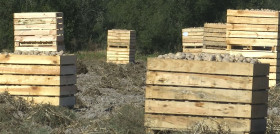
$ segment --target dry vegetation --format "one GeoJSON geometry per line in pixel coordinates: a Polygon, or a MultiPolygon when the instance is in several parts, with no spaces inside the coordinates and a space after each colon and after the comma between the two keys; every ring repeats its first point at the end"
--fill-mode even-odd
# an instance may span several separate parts
{"type": "MultiPolygon", "coordinates": [[[[145,132],[144,123],[144,96],[145,82],[146,62],[144,59],[148,56],[137,56],[137,64],[119,65],[109,64],[105,62],[105,51],[98,51],[96,52],[83,52],[77,53],[79,61],[78,62],[78,82],[77,84],[79,91],[76,95],[77,99],[77,105],[73,108],[58,107],[47,105],[41,105],[29,104],[21,99],[17,99],[7,94],[0,95],[0,132],[3,133],[57,133],[94,133],[99,134],[103,133],[114,134],[141,134],[145,132]]],[[[275,89],[270,90],[269,103],[268,127],[267,132],[269,134],[280,133],[275,130],[280,129],[280,88],[276,87],[275,89]]],[[[203,134],[226,134],[230,133],[230,128],[224,129],[227,127],[222,126],[218,129],[214,129],[206,126],[201,122],[188,133],[203,134]]],[[[171,133],[182,134],[187,132],[158,132],[161,133],[171,133]]]]}

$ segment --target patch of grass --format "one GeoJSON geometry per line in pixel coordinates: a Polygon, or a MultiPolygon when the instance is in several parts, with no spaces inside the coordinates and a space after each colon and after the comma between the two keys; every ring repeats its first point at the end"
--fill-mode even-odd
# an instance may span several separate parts
{"type": "Polygon", "coordinates": [[[81,61],[93,59],[97,60],[101,60],[106,61],[106,50],[101,50],[97,51],[79,51],[74,54],[77,55],[77,59],[81,60],[81,61]]]}

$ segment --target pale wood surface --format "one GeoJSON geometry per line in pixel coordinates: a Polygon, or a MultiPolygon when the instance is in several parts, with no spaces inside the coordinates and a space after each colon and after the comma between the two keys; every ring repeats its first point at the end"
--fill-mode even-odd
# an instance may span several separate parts
{"type": "Polygon", "coordinates": [[[18,31],[21,30],[29,30],[36,29],[34,30],[39,29],[39,30],[42,29],[47,30],[52,29],[56,30],[57,29],[61,29],[63,28],[63,24],[35,24],[31,25],[14,25],[14,30],[18,31]]]}
{"type": "Polygon", "coordinates": [[[62,36],[53,36],[49,35],[51,36],[15,36],[14,41],[25,42],[34,42],[32,41],[36,42],[40,42],[55,41],[64,41],[64,37],[62,36]]]}
{"type": "Polygon", "coordinates": [[[255,50],[232,50],[228,52],[231,54],[241,54],[245,57],[249,57],[260,58],[271,58],[275,59],[279,57],[280,55],[280,53],[277,53],[269,51],[255,50]]]}
{"type": "Polygon", "coordinates": [[[16,36],[25,35],[59,35],[64,34],[64,31],[62,30],[28,30],[26,31],[14,31],[14,35],[16,36]]]}
{"type": "Polygon", "coordinates": [[[208,37],[204,36],[204,41],[207,40],[205,41],[209,41],[222,42],[226,42],[226,38],[216,37],[208,37]]]}
{"type": "Polygon", "coordinates": [[[185,46],[203,46],[203,45],[202,41],[201,43],[187,43],[183,42],[182,45],[185,46]]]}
{"type": "Polygon", "coordinates": [[[32,18],[28,19],[14,19],[14,24],[17,25],[26,25],[41,24],[61,24],[63,23],[63,19],[61,18],[32,18]]]}
{"type": "Polygon", "coordinates": [[[22,75],[10,75],[6,74],[4,75],[0,75],[0,85],[69,85],[76,84],[76,75],[58,76],[46,76],[22,75]]]}
{"type": "Polygon", "coordinates": [[[9,54],[11,55],[0,54],[0,63],[6,64],[39,64],[56,65],[65,65],[76,64],[76,56],[72,55],[58,56],[54,56],[36,55],[17,55],[9,54]]]}
{"type": "Polygon", "coordinates": [[[26,74],[30,75],[32,74],[39,75],[37,74],[44,75],[61,75],[76,74],[76,67],[75,65],[65,66],[53,66],[35,65],[20,65],[4,64],[0,64],[0,74],[26,74]]]}
{"type": "Polygon", "coordinates": [[[253,31],[268,32],[277,32],[279,31],[278,28],[280,26],[276,25],[258,25],[242,24],[231,24],[227,23],[227,30],[230,31],[253,31]]]}
{"type": "MultiPolygon", "coordinates": [[[[208,46],[213,46],[226,47],[227,46],[226,41],[226,40],[224,37],[224,41],[214,41],[204,40],[203,44],[207,47],[208,46]]],[[[223,50],[225,50],[224,48],[223,50]]]]}
{"type": "Polygon", "coordinates": [[[222,29],[226,29],[226,24],[224,23],[205,23],[204,26],[204,28],[209,28],[222,29]]]}
{"type": "Polygon", "coordinates": [[[36,46],[36,43],[35,46],[29,47],[19,46],[15,46],[14,50],[17,51],[17,50],[20,51],[58,51],[65,50],[65,46],[63,45],[62,45],[54,46],[56,45],[52,46],[46,46],[42,47],[40,46],[36,46]]]}
{"type": "Polygon", "coordinates": [[[277,11],[273,11],[257,10],[236,10],[228,9],[227,11],[227,15],[230,16],[242,16],[257,17],[264,17],[271,18],[269,17],[274,18],[279,18],[279,12],[277,11]]]}
{"type": "Polygon", "coordinates": [[[204,30],[204,28],[202,27],[198,27],[194,28],[186,28],[182,29],[182,32],[203,32],[204,30]]]}
{"type": "Polygon", "coordinates": [[[182,60],[170,59],[166,59],[148,58],[147,67],[148,70],[166,71],[179,72],[201,73],[206,74],[218,74],[235,75],[256,76],[264,76],[268,75],[269,65],[259,64],[239,63],[222,62],[204,61],[196,61],[182,60]]]}
{"type": "Polygon", "coordinates": [[[259,89],[267,89],[268,87],[268,77],[265,76],[261,77],[242,77],[238,76],[234,77],[232,76],[216,75],[198,74],[184,73],[164,72],[160,72],[148,71],[147,73],[146,84],[159,85],[181,86],[185,86],[204,87],[227,88],[238,89],[246,89],[250,90],[259,89]]]}
{"type": "Polygon", "coordinates": [[[264,119],[247,119],[227,118],[213,118],[197,117],[183,116],[163,115],[159,115],[145,114],[145,126],[152,128],[165,129],[177,129],[181,130],[192,129],[198,123],[203,123],[208,126],[214,127],[214,128],[218,129],[218,124],[216,123],[223,124],[227,124],[225,125],[221,125],[224,126],[228,129],[229,128],[234,132],[236,131],[241,132],[239,131],[248,132],[264,132],[266,129],[266,120],[264,119]]]}
{"type": "Polygon", "coordinates": [[[248,31],[227,31],[226,36],[232,38],[258,38],[273,39],[278,39],[278,32],[256,32],[252,31],[254,32],[248,31]]]}
{"type": "Polygon", "coordinates": [[[255,91],[245,90],[237,90],[225,89],[207,88],[187,87],[183,87],[161,86],[155,86],[147,85],[146,87],[145,98],[147,99],[178,100],[183,101],[181,100],[202,101],[222,102],[235,103],[257,104],[263,104],[267,103],[267,99],[268,95],[266,90],[255,91]]]}
{"type": "Polygon", "coordinates": [[[28,12],[24,13],[14,13],[14,18],[48,18],[59,17],[63,17],[63,13],[61,12],[28,12]]]}
{"type": "Polygon", "coordinates": [[[170,101],[150,100],[145,100],[145,113],[167,114],[180,115],[194,115],[198,116],[223,117],[227,117],[248,118],[262,118],[266,117],[267,113],[267,106],[265,105],[260,105],[238,104],[226,104],[222,103],[204,102],[194,102],[184,101],[186,102],[178,101],[170,101]]]}
{"type": "Polygon", "coordinates": [[[1,85],[0,88],[0,92],[7,92],[12,95],[27,95],[44,96],[59,96],[72,95],[76,93],[77,93],[77,88],[75,85],[65,86],[28,86],[20,85],[22,86],[5,85],[1,85]]]}
{"type": "Polygon", "coordinates": [[[257,18],[245,17],[241,17],[227,16],[227,23],[236,24],[258,24],[273,25],[279,25],[279,18],[259,18],[255,17],[257,18]]]}
{"type": "Polygon", "coordinates": [[[210,28],[206,28],[205,27],[204,32],[213,33],[225,33],[226,31],[226,29],[220,29],[210,28]]]}
{"type": "Polygon", "coordinates": [[[37,104],[49,104],[57,106],[74,106],[76,100],[74,96],[64,97],[49,97],[39,96],[41,97],[35,96],[22,96],[22,98],[28,101],[31,101],[37,104]]]}
{"type": "Polygon", "coordinates": [[[278,46],[280,44],[278,39],[257,39],[251,38],[253,39],[247,38],[227,38],[227,44],[230,45],[246,46],[265,46],[269,47],[278,46]]]}
{"type": "Polygon", "coordinates": [[[215,37],[226,38],[226,31],[224,32],[220,32],[214,33],[206,32],[205,31],[204,36],[211,37],[215,37]]]}

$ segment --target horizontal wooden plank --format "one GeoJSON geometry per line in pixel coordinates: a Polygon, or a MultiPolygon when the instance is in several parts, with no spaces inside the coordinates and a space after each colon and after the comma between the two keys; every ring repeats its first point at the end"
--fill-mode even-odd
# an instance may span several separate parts
{"type": "Polygon", "coordinates": [[[127,51],[119,51],[121,52],[115,51],[107,51],[107,55],[127,55],[134,54],[134,53],[127,51]]]}
{"type": "Polygon", "coordinates": [[[117,48],[107,47],[107,51],[116,52],[128,52],[135,53],[136,49],[135,51],[135,48],[117,48]]]}
{"type": "Polygon", "coordinates": [[[204,40],[203,44],[205,45],[203,46],[217,46],[226,47],[227,46],[226,41],[212,41],[204,40]]]}
{"type": "Polygon", "coordinates": [[[61,12],[28,12],[24,13],[14,13],[14,18],[46,18],[59,17],[63,17],[63,13],[61,12]]]}
{"type": "Polygon", "coordinates": [[[22,98],[28,101],[33,102],[36,104],[48,104],[58,106],[74,106],[76,101],[75,96],[63,97],[51,97],[39,96],[41,97],[37,96],[22,96],[22,98]]]}
{"type": "Polygon", "coordinates": [[[264,25],[266,24],[261,25],[257,25],[243,24],[231,24],[227,23],[227,31],[252,31],[267,32],[278,32],[279,26],[277,25],[264,25]]]}
{"type": "Polygon", "coordinates": [[[202,48],[194,48],[192,49],[188,48],[184,48],[183,46],[183,52],[188,53],[201,53],[202,52],[202,48]]]}
{"type": "Polygon", "coordinates": [[[10,85],[12,86],[6,85],[0,85],[0,92],[7,92],[12,95],[22,95],[22,96],[26,95],[43,96],[59,96],[72,95],[76,93],[77,93],[77,88],[75,85],[65,86],[23,86],[25,85],[20,86],[16,86],[10,85]]]}
{"type": "Polygon", "coordinates": [[[52,86],[61,85],[69,85],[76,84],[76,75],[58,76],[47,76],[23,75],[10,75],[6,74],[4,75],[0,75],[0,85],[54,85],[52,86]]]}
{"type": "Polygon", "coordinates": [[[226,38],[214,37],[204,37],[204,41],[213,41],[222,42],[226,42],[226,38]]]}
{"type": "Polygon", "coordinates": [[[202,123],[207,126],[212,127],[215,129],[222,129],[219,127],[225,127],[224,130],[230,129],[232,133],[233,132],[259,132],[264,133],[266,129],[266,119],[247,119],[227,118],[211,118],[199,117],[183,116],[165,115],[161,115],[145,114],[145,125],[146,127],[162,129],[166,129],[187,130],[192,130],[198,123],[202,123]]]}
{"type": "Polygon", "coordinates": [[[111,29],[113,30],[108,30],[108,33],[125,33],[134,34],[137,32],[135,30],[131,30],[119,29],[111,29]]]}
{"type": "Polygon", "coordinates": [[[265,105],[260,105],[238,104],[227,104],[208,102],[192,102],[184,101],[186,102],[176,101],[170,101],[150,100],[145,100],[145,113],[167,114],[180,115],[192,115],[196,116],[225,117],[247,118],[262,118],[266,117],[267,113],[267,106],[265,105]]]}
{"type": "Polygon", "coordinates": [[[25,35],[59,35],[64,34],[64,30],[27,30],[23,31],[14,31],[14,35],[16,36],[25,35]]]}
{"type": "Polygon", "coordinates": [[[224,29],[220,29],[208,28],[204,28],[204,32],[211,33],[225,33],[226,31],[225,27],[224,29]]]}
{"type": "Polygon", "coordinates": [[[277,65],[278,67],[280,64],[280,59],[258,59],[258,61],[260,61],[262,63],[269,64],[275,66],[277,65]]]}
{"type": "Polygon", "coordinates": [[[185,46],[203,46],[203,43],[184,43],[183,41],[182,45],[185,46]]]}
{"type": "Polygon", "coordinates": [[[182,29],[182,32],[204,32],[204,27],[198,27],[194,28],[186,28],[182,29]]]}
{"type": "Polygon", "coordinates": [[[249,57],[260,58],[271,58],[275,59],[279,57],[280,57],[280,53],[277,53],[269,51],[253,50],[233,50],[229,51],[229,53],[234,55],[241,54],[245,57],[249,57]]]}
{"type": "Polygon", "coordinates": [[[108,34],[106,35],[111,36],[124,37],[134,37],[135,38],[136,37],[136,33],[118,33],[112,32],[108,32],[108,34]]]}
{"type": "Polygon", "coordinates": [[[222,29],[226,29],[226,24],[224,23],[205,23],[204,26],[204,28],[213,28],[222,29]]]}
{"type": "Polygon", "coordinates": [[[41,24],[61,24],[63,23],[63,19],[61,18],[38,18],[40,19],[36,18],[38,19],[34,18],[36,19],[30,18],[32,19],[14,19],[14,24],[17,25],[26,25],[41,24]]]}
{"type": "Polygon", "coordinates": [[[9,54],[11,55],[0,54],[0,63],[5,64],[40,64],[45,65],[43,64],[50,65],[65,65],[76,64],[76,56],[72,55],[57,56],[53,56],[37,55],[15,55],[9,54]]]}
{"type": "Polygon", "coordinates": [[[232,24],[259,24],[274,25],[279,25],[279,18],[257,18],[245,17],[241,17],[227,16],[227,23],[232,24]]]}
{"type": "Polygon", "coordinates": [[[55,36],[14,36],[14,41],[21,42],[40,42],[55,41],[64,41],[64,36],[57,36],[53,35],[55,36]]]}
{"type": "Polygon", "coordinates": [[[34,24],[32,25],[14,25],[14,29],[15,31],[26,30],[43,30],[41,29],[46,30],[50,30],[63,29],[63,24],[34,24]]]}
{"type": "Polygon", "coordinates": [[[259,64],[239,63],[222,62],[204,61],[198,61],[182,60],[170,59],[166,59],[148,58],[147,65],[147,69],[150,70],[160,71],[181,72],[195,73],[210,74],[221,74],[228,75],[259,76],[264,76],[268,75],[269,65],[265,64],[259,64]]]}
{"type": "Polygon", "coordinates": [[[257,104],[263,104],[267,103],[268,94],[266,90],[257,91],[241,90],[220,89],[210,88],[203,88],[187,87],[183,87],[161,86],[155,86],[147,85],[146,87],[145,94],[145,98],[148,99],[152,99],[173,100],[178,100],[183,101],[181,100],[202,101],[221,102],[236,103],[257,104]]]}
{"type": "Polygon", "coordinates": [[[234,76],[214,75],[198,74],[184,73],[164,72],[160,72],[148,71],[147,73],[146,84],[155,85],[177,86],[181,86],[202,87],[211,87],[220,88],[241,89],[253,90],[262,89],[267,89],[268,87],[268,77],[243,77],[239,76],[233,77],[234,76]]]}
{"type": "Polygon", "coordinates": [[[202,43],[203,42],[203,38],[186,38],[188,39],[184,38],[183,37],[183,42],[186,43],[202,43]]]}
{"type": "Polygon", "coordinates": [[[204,33],[203,32],[183,32],[182,35],[182,37],[195,36],[203,36],[204,33]],[[185,35],[183,34],[185,33],[185,35]]]}
{"type": "Polygon", "coordinates": [[[183,40],[188,39],[195,39],[193,40],[198,39],[203,39],[203,35],[198,35],[200,36],[183,36],[182,38],[183,40]]]}
{"type": "Polygon", "coordinates": [[[211,49],[202,49],[202,52],[207,53],[209,53],[218,54],[216,53],[221,54],[225,54],[231,52],[227,50],[223,50],[211,49]]]}
{"type": "Polygon", "coordinates": [[[205,32],[204,35],[204,37],[215,37],[226,38],[226,32],[222,33],[215,33],[205,32]]]}
{"type": "Polygon", "coordinates": [[[279,78],[278,80],[269,80],[269,87],[273,87],[278,85],[276,84],[279,84],[280,82],[279,78]]]}
{"type": "Polygon", "coordinates": [[[230,45],[246,46],[265,46],[269,47],[278,46],[280,44],[279,41],[280,40],[274,39],[255,39],[251,38],[253,39],[247,38],[227,38],[227,44],[230,45]]]}
{"type": "Polygon", "coordinates": [[[273,73],[280,72],[280,67],[274,66],[270,66],[269,71],[271,73],[273,73]]]}
{"type": "Polygon", "coordinates": [[[269,80],[279,80],[280,78],[280,73],[269,73],[269,80]]]}
{"type": "Polygon", "coordinates": [[[226,36],[232,38],[257,38],[272,39],[279,39],[278,34],[278,32],[254,32],[254,31],[252,32],[248,31],[250,32],[246,31],[227,31],[226,36]]]}
{"type": "Polygon", "coordinates": [[[25,47],[19,46],[21,47],[15,47],[14,50],[17,51],[59,51],[63,50],[63,51],[65,50],[65,46],[63,45],[59,45],[57,46],[51,46],[45,47],[35,46],[29,47],[25,47]]]}
{"type": "Polygon", "coordinates": [[[228,9],[227,12],[227,16],[241,16],[256,17],[260,17],[275,18],[279,18],[279,13],[278,11],[274,11],[260,10],[236,10],[228,9]]]}
{"type": "Polygon", "coordinates": [[[116,36],[107,36],[108,41],[115,40],[134,40],[137,38],[135,37],[130,37],[116,36]]]}
{"type": "Polygon", "coordinates": [[[65,66],[54,66],[36,65],[18,65],[4,64],[0,64],[0,74],[32,74],[39,75],[37,74],[44,75],[61,75],[76,74],[76,67],[75,65],[65,66]]]}

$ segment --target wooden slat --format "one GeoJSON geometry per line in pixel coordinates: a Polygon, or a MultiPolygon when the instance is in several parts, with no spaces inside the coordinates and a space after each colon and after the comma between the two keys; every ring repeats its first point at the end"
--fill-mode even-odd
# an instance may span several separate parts
{"type": "Polygon", "coordinates": [[[182,29],[182,32],[204,32],[204,28],[202,27],[198,27],[196,28],[188,28],[182,29]]]}
{"type": "Polygon", "coordinates": [[[63,17],[63,13],[61,12],[30,12],[26,13],[14,13],[14,18],[46,18],[59,17],[63,17]]]}
{"type": "Polygon", "coordinates": [[[267,103],[267,99],[268,95],[266,90],[257,91],[241,90],[220,89],[210,88],[204,88],[186,87],[182,87],[160,86],[155,86],[147,85],[146,87],[145,98],[148,99],[152,99],[173,100],[178,100],[183,101],[181,100],[202,101],[222,102],[237,103],[258,104],[263,104],[267,103]]]}
{"type": "Polygon", "coordinates": [[[201,53],[202,51],[202,49],[200,48],[189,49],[187,48],[183,48],[183,52],[188,53],[201,53]]]}
{"type": "Polygon", "coordinates": [[[17,25],[26,25],[41,24],[56,24],[63,23],[63,19],[61,18],[42,18],[38,19],[14,19],[14,24],[17,25]]]}
{"type": "Polygon", "coordinates": [[[279,57],[280,57],[280,53],[276,53],[269,51],[252,50],[251,50],[232,50],[228,53],[236,55],[238,54],[242,54],[244,57],[248,57],[261,58],[271,58],[275,59],[279,57]]]}
{"type": "Polygon", "coordinates": [[[65,66],[53,66],[35,65],[18,65],[4,64],[0,64],[0,74],[32,74],[49,75],[61,75],[76,74],[76,67],[75,65],[65,66]]]}
{"type": "Polygon", "coordinates": [[[204,35],[204,37],[215,37],[226,38],[226,32],[222,33],[218,32],[219,33],[213,33],[205,32],[204,35]]]}
{"type": "Polygon", "coordinates": [[[227,31],[252,31],[267,32],[276,32],[280,31],[277,29],[279,28],[278,25],[258,25],[242,24],[231,24],[227,23],[227,31]]]}
{"type": "Polygon", "coordinates": [[[230,45],[246,46],[266,46],[270,47],[277,46],[280,44],[279,41],[280,40],[274,39],[254,39],[238,38],[227,38],[227,44],[230,45]]]}
{"type": "Polygon", "coordinates": [[[65,50],[65,46],[63,45],[57,45],[59,46],[54,46],[42,47],[38,46],[40,47],[35,46],[29,47],[25,47],[19,46],[21,47],[16,47],[14,48],[16,52],[17,51],[58,51],[65,50]]]}
{"type": "Polygon", "coordinates": [[[226,38],[214,37],[204,37],[204,40],[209,41],[213,41],[222,42],[226,42],[226,38]]]}
{"type": "Polygon", "coordinates": [[[204,32],[215,33],[225,33],[226,31],[226,29],[220,29],[208,28],[204,28],[204,32]]]}
{"type": "Polygon", "coordinates": [[[234,24],[264,24],[269,25],[267,24],[275,25],[279,25],[279,18],[255,18],[245,17],[241,17],[227,16],[227,23],[234,24]]]}
{"type": "Polygon", "coordinates": [[[25,35],[57,35],[64,34],[64,30],[29,30],[25,31],[14,31],[14,35],[16,36],[25,35]]]}
{"type": "Polygon", "coordinates": [[[218,124],[224,124],[226,125],[221,125],[226,130],[229,129],[233,132],[255,132],[264,133],[266,129],[266,120],[264,119],[247,119],[227,118],[214,118],[196,117],[184,116],[164,115],[159,115],[145,114],[145,126],[152,128],[164,129],[165,128],[181,130],[192,129],[198,124],[196,123],[202,123],[208,126],[218,129],[220,129],[218,124]]]}
{"type": "Polygon", "coordinates": [[[137,38],[135,37],[130,37],[116,36],[107,36],[108,41],[115,40],[131,40],[129,39],[134,40],[137,38]]]}
{"type": "Polygon", "coordinates": [[[14,41],[23,42],[39,42],[54,41],[64,41],[64,37],[62,36],[15,36],[14,41]]]}
{"type": "Polygon", "coordinates": [[[36,96],[32,96],[26,97],[27,96],[22,96],[22,98],[28,101],[35,102],[33,103],[40,104],[49,104],[57,106],[73,106],[75,105],[75,101],[76,101],[74,96],[64,97],[49,97],[39,96],[41,97],[36,96]]]}
{"type": "Polygon", "coordinates": [[[60,56],[53,56],[35,55],[10,55],[0,54],[0,63],[5,64],[5,63],[10,64],[39,64],[56,65],[63,65],[76,64],[76,56],[72,55],[60,56]]]}
{"type": "Polygon", "coordinates": [[[216,53],[221,54],[225,54],[230,52],[228,50],[224,50],[210,49],[202,49],[202,52],[207,53],[209,53],[218,54],[216,53]]]}
{"type": "Polygon", "coordinates": [[[258,17],[277,18],[279,17],[279,13],[278,11],[274,11],[258,10],[234,10],[228,9],[227,12],[227,16],[243,16],[254,17],[258,17]]]}
{"type": "Polygon", "coordinates": [[[75,85],[67,86],[23,86],[25,85],[18,86],[0,85],[0,92],[7,92],[12,95],[26,95],[43,96],[59,96],[72,95],[76,93],[77,93],[77,88],[75,85]]]}
{"type": "Polygon", "coordinates": [[[280,79],[276,80],[269,80],[269,87],[278,86],[276,85],[280,83],[280,79]]]}
{"type": "Polygon", "coordinates": [[[184,101],[186,102],[176,101],[169,101],[149,100],[145,100],[145,113],[167,114],[184,115],[208,116],[213,117],[213,116],[218,117],[227,117],[248,118],[262,118],[266,117],[267,113],[267,110],[266,105],[259,105],[237,104],[227,104],[208,102],[192,102],[184,101]]]}
{"type": "Polygon", "coordinates": [[[203,46],[203,43],[184,43],[183,41],[182,45],[185,46],[203,46]]]}
{"type": "Polygon", "coordinates": [[[69,85],[76,84],[76,77],[75,75],[59,76],[39,76],[21,75],[10,75],[6,74],[4,75],[0,75],[0,85],[69,85]]]}
{"type": "Polygon", "coordinates": [[[184,38],[183,37],[183,42],[186,43],[199,43],[203,42],[203,38],[186,38],[188,39],[184,38]]]}
{"type": "Polygon", "coordinates": [[[271,73],[273,73],[280,72],[280,67],[274,66],[270,66],[269,71],[271,73]]]}
{"type": "Polygon", "coordinates": [[[209,28],[222,29],[226,29],[226,24],[224,23],[205,23],[204,26],[204,28],[209,28]]]}
{"type": "Polygon", "coordinates": [[[274,65],[280,65],[279,62],[280,64],[280,59],[258,59],[258,61],[261,61],[259,62],[272,65],[276,66],[274,65]]]}
{"type": "Polygon", "coordinates": [[[202,87],[210,87],[221,88],[242,89],[254,90],[261,89],[267,89],[268,87],[268,77],[253,77],[255,78],[249,77],[241,77],[235,76],[237,77],[230,76],[216,75],[196,74],[184,73],[164,72],[158,72],[148,71],[147,73],[146,84],[157,85],[181,86],[202,87]]]}
{"type": "Polygon", "coordinates": [[[203,36],[199,35],[200,36],[183,36],[183,39],[203,39],[203,36]]]}
{"type": "Polygon", "coordinates": [[[121,33],[128,34],[126,33],[130,34],[134,34],[137,32],[135,30],[131,30],[117,29],[111,29],[113,30],[108,30],[108,33],[121,33]]]}
{"type": "Polygon", "coordinates": [[[204,40],[203,44],[206,46],[222,46],[226,47],[227,46],[226,41],[210,41],[204,40]]]}
{"type": "Polygon", "coordinates": [[[148,58],[147,67],[148,70],[166,71],[177,72],[201,73],[206,74],[220,74],[233,75],[254,76],[264,76],[268,75],[269,65],[258,64],[240,63],[221,62],[203,61],[194,61],[184,60],[166,59],[148,58]]]}
{"type": "Polygon", "coordinates": [[[269,79],[272,80],[279,80],[280,78],[280,73],[269,73],[269,79]]]}
{"type": "Polygon", "coordinates": [[[43,30],[57,29],[61,29],[63,28],[63,24],[35,24],[31,25],[14,25],[14,29],[15,31],[24,30],[31,30],[35,29],[34,30],[38,29],[40,30],[45,29],[43,30]]]}
{"type": "Polygon", "coordinates": [[[227,31],[226,36],[230,38],[259,38],[272,39],[276,39],[280,38],[278,36],[278,32],[258,32],[242,31],[227,31]]]}

